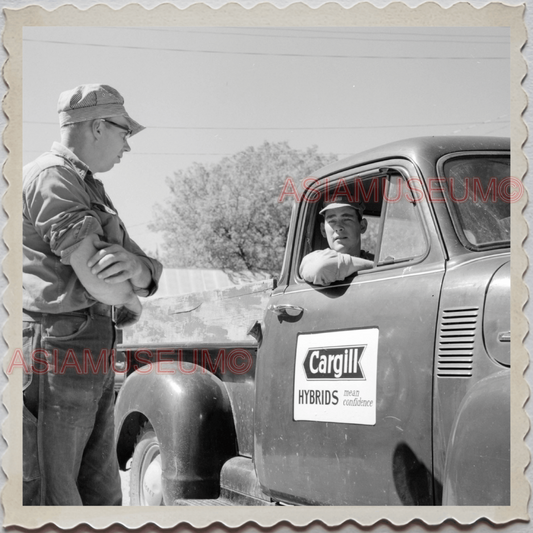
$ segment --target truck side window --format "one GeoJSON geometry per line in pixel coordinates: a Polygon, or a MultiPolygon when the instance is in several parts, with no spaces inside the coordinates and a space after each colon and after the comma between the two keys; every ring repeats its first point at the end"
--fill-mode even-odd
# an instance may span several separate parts
{"type": "Polygon", "coordinates": [[[325,180],[325,184],[318,190],[319,198],[310,196],[306,204],[305,222],[302,226],[302,237],[300,251],[296,269],[296,276],[298,280],[303,281],[304,277],[309,281],[314,275],[319,285],[327,285],[326,280],[335,279],[339,281],[353,278],[356,272],[350,274],[351,267],[348,261],[343,261],[336,275],[334,271],[333,258],[329,256],[317,255],[307,260],[305,274],[301,274],[301,264],[305,257],[314,252],[329,249],[326,233],[322,228],[325,218],[319,213],[326,203],[348,203],[353,205],[364,204],[363,217],[367,225],[366,231],[361,234],[361,257],[366,263],[363,269],[371,269],[378,246],[380,233],[382,225],[381,216],[383,189],[387,181],[387,176],[377,174],[371,177],[360,178],[356,175],[337,179],[325,180]],[[344,272],[348,272],[344,278],[344,272]]]}
{"type": "Polygon", "coordinates": [[[377,245],[379,236],[380,222],[380,216],[375,214],[364,214],[364,217],[367,221],[367,228],[365,232],[361,236],[361,249],[373,255],[377,252],[377,245]]]}
{"type": "MultiPolygon", "coordinates": [[[[335,191],[343,191],[338,195],[345,197],[348,193],[352,199],[365,203],[365,209],[363,216],[367,221],[368,225],[366,230],[361,236],[361,249],[371,254],[376,254],[379,239],[382,198],[382,190],[386,180],[386,177],[376,177],[361,179],[357,177],[342,178],[331,186],[327,197],[331,199],[336,195],[335,191]],[[338,185],[341,181],[345,186],[338,185]]],[[[328,245],[326,237],[321,233],[320,226],[324,219],[319,213],[323,205],[321,201],[313,203],[308,215],[308,220],[305,231],[304,246],[302,257],[312,251],[326,249],[328,245]]],[[[323,198],[327,196],[325,188],[319,192],[323,198]]]]}
{"type": "Polygon", "coordinates": [[[407,184],[400,176],[390,176],[388,190],[385,201],[386,205],[383,224],[383,230],[378,259],[378,265],[393,263],[410,260],[421,256],[426,252],[427,244],[425,233],[421,222],[416,212],[417,207],[415,202],[411,201],[407,184]]]}
{"type": "MultiPolygon", "coordinates": [[[[373,176],[362,178],[355,177],[330,183],[329,198],[339,189],[339,182],[344,180],[353,198],[357,198],[365,204],[363,216],[367,222],[367,229],[361,236],[361,248],[364,258],[374,257],[374,268],[412,260],[422,257],[427,251],[428,243],[424,227],[406,180],[399,173],[377,173],[373,176]],[[359,189],[359,196],[355,193],[359,189]]],[[[328,244],[320,229],[320,225],[324,218],[319,213],[323,202],[315,202],[308,211],[300,260],[310,252],[327,248],[328,244]]],[[[325,195],[325,187],[320,194],[325,195]]],[[[364,269],[358,273],[364,275],[364,269]]]]}

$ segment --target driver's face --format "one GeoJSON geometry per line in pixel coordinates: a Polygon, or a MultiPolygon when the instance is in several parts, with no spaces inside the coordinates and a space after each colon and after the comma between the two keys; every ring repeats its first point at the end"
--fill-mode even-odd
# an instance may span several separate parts
{"type": "Polygon", "coordinates": [[[334,250],[341,253],[346,253],[353,256],[359,256],[361,247],[361,235],[366,228],[365,224],[363,228],[358,218],[358,214],[355,209],[348,207],[340,207],[325,212],[325,219],[321,226],[322,233],[327,239],[329,247],[334,250]]]}

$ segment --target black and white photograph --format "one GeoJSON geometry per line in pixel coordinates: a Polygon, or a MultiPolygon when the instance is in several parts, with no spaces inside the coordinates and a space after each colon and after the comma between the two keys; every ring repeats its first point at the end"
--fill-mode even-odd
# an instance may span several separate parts
{"type": "Polygon", "coordinates": [[[6,12],[4,42],[9,59],[4,67],[7,163],[3,169],[9,187],[3,202],[10,221],[3,235],[9,250],[4,269],[9,283],[3,300],[9,316],[6,338],[7,484],[3,494],[5,524],[33,529],[51,523],[67,528],[86,523],[97,529],[119,523],[132,528],[151,523],[166,528],[183,524],[240,526],[252,520],[265,528],[284,521],[298,527],[316,520],[333,527],[350,520],[366,528],[384,518],[396,526],[416,521],[432,526],[451,519],[462,525],[482,520],[497,524],[528,520],[528,494],[525,401],[529,393],[523,374],[529,358],[522,342],[527,333],[524,237],[529,233],[522,211],[527,204],[525,126],[520,118],[527,101],[519,86],[527,66],[519,51],[527,39],[521,7],[492,3],[481,10],[466,4],[445,11],[435,4],[380,12],[368,5],[342,15],[340,7],[243,10],[238,5],[216,12],[203,7],[181,11],[170,5],[148,12],[139,7],[47,12],[38,7],[6,12]]]}

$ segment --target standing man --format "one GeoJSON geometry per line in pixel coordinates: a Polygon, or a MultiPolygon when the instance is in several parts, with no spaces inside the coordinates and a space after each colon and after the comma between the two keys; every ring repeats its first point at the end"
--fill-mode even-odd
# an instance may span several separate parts
{"type": "Polygon", "coordinates": [[[367,230],[367,220],[362,217],[365,206],[360,202],[352,202],[344,196],[331,202],[325,201],[324,205],[319,214],[324,216],[324,222],[320,224],[321,233],[327,240],[329,248],[311,252],[303,258],[300,267],[300,275],[306,281],[314,284],[326,286],[333,282],[342,280],[360,270],[373,268],[373,255],[361,249],[361,235],[367,230]]]}
{"type": "Polygon", "coordinates": [[[129,237],[101,182],[93,174],[109,171],[130,149],[128,139],[145,128],[132,119],[125,110],[123,97],[111,86],[92,84],[79,86],[60,95],[58,105],[61,143],[54,143],[51,150],[23,168],[23,350],[26,363],[34,371],[25,378],[23,426],[24,505],[121,505],[121,487],[114,438],[114,373],[110,361],[115,342],[115,328],[135,324],[143,310],[138,296],[150,296],[156,291],[162,268],[159,262],[148,257],[129,237]]]}

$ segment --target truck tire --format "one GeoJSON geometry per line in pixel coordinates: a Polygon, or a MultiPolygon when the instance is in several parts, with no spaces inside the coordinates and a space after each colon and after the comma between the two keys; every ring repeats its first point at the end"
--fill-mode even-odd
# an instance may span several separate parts
{"type": "Polygon", "coordinates": [[[139,434],[133,455],[130,476],[130,505],[135,506],[159,506],[164,505],[161,478],[162,470],[161,466],[160,445],[154,429],[148,421],[142,428],[139,434]]]}

